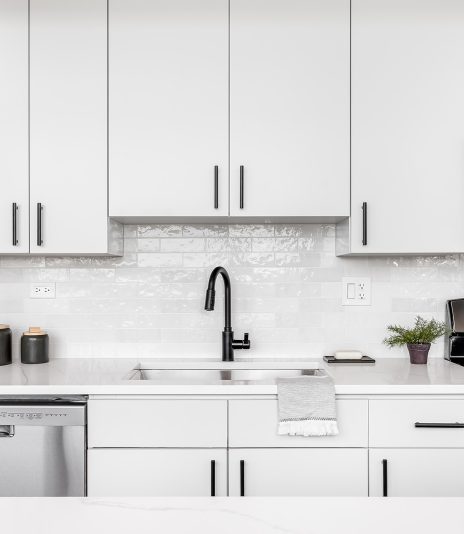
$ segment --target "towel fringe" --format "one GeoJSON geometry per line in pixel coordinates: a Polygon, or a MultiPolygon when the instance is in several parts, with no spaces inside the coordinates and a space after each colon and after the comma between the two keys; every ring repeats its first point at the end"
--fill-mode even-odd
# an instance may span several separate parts
{"type": "Polygon", "coordinates": [[[296,435],[308,437],[309,436],[324,436],[339,435],[338,425],[336,420],[312,419],[307,419],[305,420],[293,420],[281,421],[279,422],[278,433],[280,435],[296,435]]]}

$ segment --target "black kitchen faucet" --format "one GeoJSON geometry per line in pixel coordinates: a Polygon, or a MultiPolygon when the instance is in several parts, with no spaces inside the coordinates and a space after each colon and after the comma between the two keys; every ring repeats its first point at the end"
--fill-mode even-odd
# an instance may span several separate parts
{"type": "Polygon", "coordinates": [[[205,310],[210,311],[214,311],[215,299],[215,285],[218,274],[221,274],[224,282],[225,296],[225,324],[222,336],[222,361],[234,361],[234,349],[250,349],[250,343],[248,333],[244,333],[244,340],[234,340],[233,336],[233,332],[231,324],[231,285],[229,275],[225,268],[219,266],[214,269],[210,276],[206,295],[205,306],[205,310]]]}

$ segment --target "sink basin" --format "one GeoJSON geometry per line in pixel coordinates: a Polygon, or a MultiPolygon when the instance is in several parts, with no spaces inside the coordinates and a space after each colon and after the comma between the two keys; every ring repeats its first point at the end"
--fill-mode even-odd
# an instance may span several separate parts
{"type": "Polygon", "coordinates": [[[170,384],[207,384],[224,382],[228,383],[233,382],[260,382],[273,383],[279,378],[297,377],[314,375],[317,371],[316,369],[212,369],[135,369],[129,380],[139,380],[170,384]]]}

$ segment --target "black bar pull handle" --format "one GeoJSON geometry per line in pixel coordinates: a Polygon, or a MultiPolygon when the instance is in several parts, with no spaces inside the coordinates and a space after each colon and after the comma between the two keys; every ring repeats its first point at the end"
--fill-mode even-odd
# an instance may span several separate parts
{"type": "Polygon", "coordinates": [[[13,247],[18,245],[17,232],[17,215],[18,207],[17,203],[13,203],[12,206],[12,243],[13,247]]]}
{"type": "Polygon", "coordinates": [[[243,497],[245,496],[245,462],[244,460],[240,460],[240,496],[243,497]]]}
{"type": "Polygon", "coordinates": [[[365,246],[367,245],[367,202],[363,202],[362,205],[362,245],[365,246]]]}
{"type": "Polygon", "coordinates": [[[240,167],[240,209],[244,209],[244,167],[242,164],[240,167]]]}
{"type": "Polygon", "coordinates": [[[216,462],[215,460],[211,460],[211,497],[215,497],[216,495],[216,462]]]}
{"type": "Polygon", "coordinates": [[[37,246],[43,246],[42,229],[42,215],[43,207],[41,203],[37,203],[37,246]]]}
{"type": "Polygon", "coordinates": [[[387,459],[383,459],[382,461],[383,481],[383,497],[387,497],[388,495],[388,468],[387,459]]]}
{"type": "Polygon", "coordinates": [[[219,190],[218,192],[219,184],[219,178],[218,174],[219,170],[217,165],[215,165],[214,168],[214,208],[218,210],[219,204],[219,190]]]}
{"type": "Polygon", "coordinates": [[[414,426],[416,427],[414,428],[464,428],[464,423],[457,423],[459,422],[453,423],[426,423],[416,422],[414,426]]]}

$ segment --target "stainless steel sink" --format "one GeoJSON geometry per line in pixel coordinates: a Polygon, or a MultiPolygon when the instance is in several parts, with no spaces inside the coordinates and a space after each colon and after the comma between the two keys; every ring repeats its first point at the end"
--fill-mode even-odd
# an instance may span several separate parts
{"type": "Polygon", "coordinates": [[[135,369],[129,380],[139,380],[167,384],[207,384],[225,382],[260,382],[273,383],[279,378],[307,376],[312,376],[318,371],[315,369],[135,369]]]}

